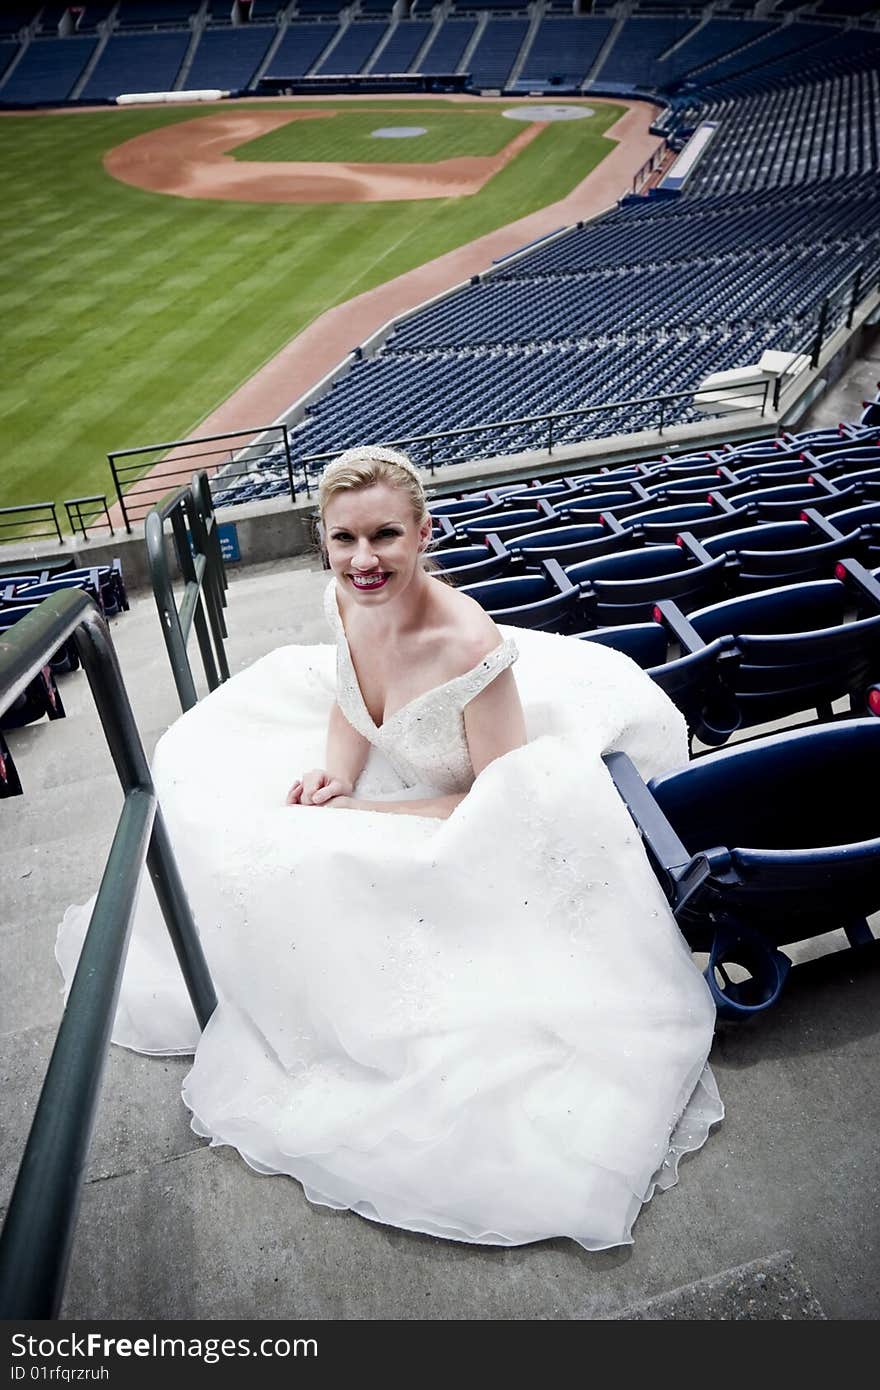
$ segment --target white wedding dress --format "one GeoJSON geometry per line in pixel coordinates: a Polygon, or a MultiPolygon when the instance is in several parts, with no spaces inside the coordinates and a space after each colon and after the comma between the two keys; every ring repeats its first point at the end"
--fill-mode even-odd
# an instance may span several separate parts
{"type": "MultiPolygon", "coordinates": [[[[293,1174],[311,1200],[407,1229],[465,1241],[506,1246],[566,1235],[592,1250],[630,1242],[632,1222],[656,1187],[674,1183],[680,1154],[698,1147],[723,1111],[707,1062],[715,1010],[600,756],[622,747],[647,778],[688,758],[681,714],[641,670],[618,652],[570,638],[503,628],[501,645],[471,672],[415,699],[377,729],[361,696],[331,585],[326,598],[336,646],[283,647],[236,676],[178,720],[156,748],[154,779],[221,1003],[201,1038],[150,885],[142,889],[113,1037],[138,1052],[196,1052],[182,1092],[198,1133],[235,1147],[258,1172],[293,1174]],[[323,762],[327,717],[334,695],[349,721],[374,745],[357,791],[372,798],[472,789],[448,820],[284,805],[293,776],[323,762]],[[464,737],[463,708],[519,654],[516,672],[530,743],[491,764],[474,782],[464,737]]],[[[70,908],[59,931],[58,960],[70,980],[91,908],[70,908]]]]}

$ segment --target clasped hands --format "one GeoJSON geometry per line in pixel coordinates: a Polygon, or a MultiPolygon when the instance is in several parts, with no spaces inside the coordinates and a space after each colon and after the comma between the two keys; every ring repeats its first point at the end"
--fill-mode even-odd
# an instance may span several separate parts
{"type": "Polygon", "coordinates": [[[342,778],[333,776],[323,769],[313,769],[295,782],[288,793],[286,800],[286,805],[317,806],[331,806],[337,809],[350,809],[354,789],[351,783],[342,778]]]}

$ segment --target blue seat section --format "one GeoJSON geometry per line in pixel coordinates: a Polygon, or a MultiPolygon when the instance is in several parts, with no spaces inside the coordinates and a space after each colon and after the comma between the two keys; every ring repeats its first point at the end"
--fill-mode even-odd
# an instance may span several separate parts
{"type": "Polygon", "coordinates": [[[517,85],[524,87],[545,84],[574,87],[585,80],[613,26],[613,21],[601,17],[557,18],[545,16],[536,32],[517,85]]]}
{"type": "Polygon", "coordinates": [[[689,945],[710,954],[705,976],[722,1018],[745,1019],[771,1006],[780,995],[792,962],[777,947],[843,926],[852,945],[874,940],[866,919],[880,906],[880,838],[877,834],[874,788],[880,768],[880,720],[855,720],[847,724],[779,734],[705,756],[645,784],[625,753],[606,754],[606,765],[639,830],[651,862],[689,945]]]}
{"type": "Polygon", "coordinates": [[[660,600],[673,599],[683,613],[721,597],[725,584],[724,560],[708,558],[702,563],[684,548],[672,544],[651,546],[593,559],[566,567],[567,576],[580,588],[579,618],[583,627],[602,627],[645,622],[651,619],[654,607],[660,600]]]}
{"type": "Polygon", "coordinates": [[[554,574],[552,561],[547,563],[544,574],[498,578],[471,585],[462,585],[462,590],[477,601],[498,623],[560,633],[569,631],[578,603],[578,590],[557,567],[554,574]]]}
{"type": "Polygon", "coordinates": [[[298,16],[327,15],[337,16],[345,6],[345,0],[298,0],[296,7],[298,16]]]}
{"type": "Polygon", "coordinates": [[[476,28],[476,20],[448,18],[443,23],[427,51],[420,65],[421,71],[427,74],[455,73],[476,28]]]}
{"type": "Polygon", "coordinates": [[[206,29],[201,36],[185,86],[191,90],[218,88],[231,91],[245,90],[249,86],[277,31],[275,27],[248,24],[217,30],[206,29]]]}
{"type": "Polygon", "coordinates": [[[695,17],[683,15],[671,17],[649,17],[637,15],[626,19],[614,43],[608,52],[593,80],[596,87],[601,88],[604,83],[612,82],[641,87],[653,87],[656,82],[658,59],[695,26],[695,17]]]}
{"type": "Polygon", "coordinates": [[[62,40],[55,38],[35,38],[30,44],[2,89],[2,101],[27,103],[60,102],[66,100],[95,50],[97,38],[73,36],[62,40]]]}
{"type": "Polygon", "coordinates": [[[823,25],[795,22],[786,26],[769,25],[763,36],[735,47],[732,51],[700,69],[697,80],[703,85],[713,85],[743,72],[762,69],[791,55],[796,55],[801,64],[809,60],[810,49],[829,40],[829,32],[823,25]]]}
{"type": "Polygon", "coordinates": [[[291,23],[269,65],[268,74],[278,77],[288,76],[297,77],[306,75],[337,32],[338,26],[335,22],[291,23]]]}
{"type": "Polygon", "coordinates": [[[182,27],[187,25],[189,18],[199,7],[195,0],[164,0],[160,3],[155,0],[120,0],[116,18],[117,27],[125,28],[129,27],[170,26],[182,27]]]}
{"type": "Polygon", "coordinates": [[[731,688],[741,711],[745,728],[814,709],[820,718],[830,718],[832,702],[848,695],[854,707],[864,711],[869,687],[880,679],[880,603],[859,605],[853,618],[853,594],[848,585],[834,578],[778,587],[723,601],[690,614],[690,627],[706,642],[725,636],[732,638],[738,657],[731,688]]]}
{"type": "Polygon", "coordinates": [[[504,89],[529,29],[529,21],[525,19],[511,19],[492,17],[483,32],[469,61],[471,85],[476,88],[504,89]]]}
{"type": "Polygon", "coordinates": [[[112,99],[122,93],[171,90],[179,72],[190,41],[189,31],[160,33],[111,35],[81,95],[85,100],[112,99]]]}
{"type": "Polygon", "coordinates": [[[765,21],[748,21],[736,18],[712,15],[707,22],[695,28],[674,52],[655,61],[655,83],[662,88],[670,88],[686,74],[699,70],[734,49],[772,30],[773,25],[765,21]]]}
{"type": "Polygon", "coordinates": [[[356,21],[350,25],[330,54],[316,68],[317,73],[353,74],[361,71],[374,51],[380,39],[386,33],[387,25],[384,21],[356,21]]]}
{"type": "Polygon", "coordinates": [[[728,657],[725,639],[719,639],[685,655],[671,655],[669,638],[663,627],[655,621],[594,629],[574,634],[578,639],[612,647],[639,664],[669,696],[685,716],[690,736],[710,746],[722,745],[740,725],[739,713],[724,684],[723,673],[728,657]]]}
{"type": "Polygon", "coordinates": [[[409,70],[432,28],[431,22],[419,20],[401,20],[370,71],[377,73],[405,73],[409,70]]]}
{"type": "Polygon", "coordinates": [[[813,180],[868,173],[878,169],[877,129],[880,111],[876,72],[880,57],[880,34],[852,33],[831,36],[818,48],[824,59],[830,47],[850,49],[850,56],[836,75],[830,60],[816,70],[813,81],[791,82],[780,91],[769,73],[750,84],[756,89],[733,100],[724,94],[724,87],[710,88],[684,122],[686,129],[693,119],[709,120],[722,119],[720,133],[711,141],[687,185],[689,193],[702,195],[759,188],[780,188],[813,180]]]}

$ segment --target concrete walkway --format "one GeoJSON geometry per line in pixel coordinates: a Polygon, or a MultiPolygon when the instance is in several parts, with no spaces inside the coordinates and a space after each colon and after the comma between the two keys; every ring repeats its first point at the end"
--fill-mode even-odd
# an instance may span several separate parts
{"type": "MultiPolygon", "coordinates": [[[[800,966],[777,1009],[745,1026],[720,1025],[712,1058],[728,1115],[701,1153],[682,1164],[680,1184],[652,1201],[636,1223],[634,1247],[594,1255],[565,1240],[505,1251],[459,1245],[378,1226],[353,1215],[310,1206],[292,1179],[256,1176],[230,1149],[211,1149],[192,1133],[179,1094],[187,1059],[147,1058],[111,1048],[63,1310],[66,1318],[643,1318],[875,1318],[880,1304],[880,1167],[875,1136],[880,1124],[880,945],[800,966]]],[[[0,1143],[0,1202],[7,1200],[61,1010],[53,948],[55,929],[67,903],[83,901],[97,885],[121,801],[84,675],[63,678],[66,721],[38,724],[9,735],[27,796],[0,803],[0,866],[4,886],[2,1012],[3,1137],[0,1143]]],[[[293,563],[230,571],[228,651],[233,672],[280,644],[326,640],[318,600],[327,576],[293,563]]],[[[112,627],[147,752],[178,710],[151,596],[143,595],[112,627]]]]}

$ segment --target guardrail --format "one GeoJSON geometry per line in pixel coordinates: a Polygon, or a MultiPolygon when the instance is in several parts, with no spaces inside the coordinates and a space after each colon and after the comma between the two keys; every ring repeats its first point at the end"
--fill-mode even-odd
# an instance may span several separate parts
{"type": "Polygon", "coordinates": [[[205,472],[194,474],[188,487],[179,489],[160,506],[154,507],[146,517],[145,534],[152,584],[162,630],[182,711],[196,705],[198,698],[187,648],[191,627],[195,626],[205,674],[210,691],[230,677],[223,641],[228,635],[223,615],[227,582],[207,477],[205,472]],[[184,586],[182,601],[178,609],[166,551],[165,522],[170,522],[174,549],[184,586]]]}
{"type": "Polygon", "coordinates": [[[29,504],[0,508],[0,542],[18,542],[53,538],[63,544],[63,536],[59,525],[55,503],[29,504]],[[29,527],[36,527],[39,529],[25,529],[29,527]]]}
{"type": "Polygon", "coordinates": [[[215,477],[219,474],[232,479],[255,475],[266,476],[261,464],[274,468],[292,497],[295,491],[287,425],[281,424],[239,430],[187,440],[172,441],[130,449],[112,451],[107,455],[116,496],[127,532],[132,534],[132,523],[142,522],[153,507],[167,497],[170,490],[179,488],[196,468],[215,477]]]}
{"type": "MultiPolygon", "coordinates": [[[[408,448],[418,455],[428,452],[425,465],[433,476],[437,467],[450,460],[436,459],[436,447],[439,442],[450,440],[455,442],[464,437],[504,429],[529,426],[547,427],[543,439],[535,438],[520,447],[533,449],[542,448],[550,454],[558,443],[558,425],[564,419],[596,414],[608,414],[622,410],[640,411],[645,415],[640,428],[655,427],[661,435],[677,405],[686,402],[696,403],[697,408],[702,410],[699,400],[699,387],[688,391],[613,402],[600,405],[568,409],[547,414],[519,417],[422,435],[413,435],[381,441],[385,447],[408,448]]],[[[762,415],[767,413],[770,382],[726,386],[710,404],[707,397],[706,414],[717,414],[718,397],[723,395],[723,408],[727,413],[741,401],[743,409],[759,409],[762,415]]],[[[297,462],[308,471],[316,472],[338,454],[338,450],[303,455],[297,462]]]]}
{"type": "Polygon", "coordinates": [[[99,524],[101,529],[108,529],[111,535],[115,534],[108,507],[106,495],[101,494],[70,499],[66,499],[64,503],[67,513],[69,527],[74,536],[79,532],[85,541],[88,537],[88,530],[99,524]],[[95,520],[103,514],[104,520],[99,523],[95,520]]]}
{"type": "Polygon", "coordinates": [[[73,638],[85,669],[125,798],[77,968],[44,1081],[0,1239],[0,1317],[7,1319],[44,1319],[58,1316],[80,1201],[84,1173],[143,864],[147,864],[199,1024],[204,1027],[216,1005],[216,996],[176,863],[106,621],[93,600],[79,590],[53,594],[0,638],[0,713],[6,710],[64,641],[73,638]]]}

